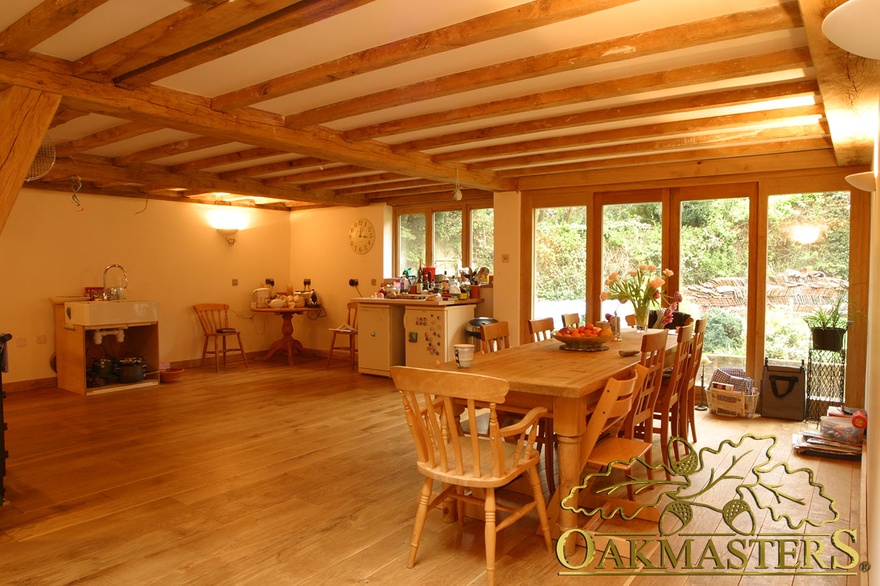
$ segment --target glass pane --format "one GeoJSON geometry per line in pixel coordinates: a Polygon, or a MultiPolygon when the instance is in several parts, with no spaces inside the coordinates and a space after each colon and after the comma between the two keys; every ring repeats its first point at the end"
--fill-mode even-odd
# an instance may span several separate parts
{"type": "MultiPolygon", "coordinates": [[[[640,264],[649,264],[660,265],[662,250],[662,205],[658,202],[647,203],[603,205],[603,231],[602,274],[606,277],[615,271],[623,275],[638,268],[640,264]]],[[[630,302],[622,304],[617,300],[610,299],[602,302],[601,315],[615,314],[623,319],[634,312],[630,302]]]]}
{"type": "Polygon", "coordinates": [[[535,209],[535,238],[533,318],[553,317],[556,329],[562,328],[561,317],[562,313],[579,313],[582,322],[585,313],[586,283],[586,206],[546,208],[535,209]]]}
{"type": "Polygon", "coordinates": [[[397,274],[402,275],[405,270],[411,275],[417,275],[420,259],[423,263],[426,256],[426,214],[420,214],[407,214],[399,216],[399,264],[397,274]]]}
{"type": "Polygon", "coordinates": [[[434,265],[436,269],[436,275],[457,275],[462,264],[462,232],[463,226],[461,209],[452,211],[440,212],[434,212],[434,243],[433,248],[434,265]]]}
{"type": "Polygon", "coordinates": [[[471,241],[470,245],[471,257],[470,266],[476,270],[480,267],[487,267],[492,275],[494,272],[494,211],[491,207],[471,210],[471,241]]]}
{"type": "Polygon", "coordinates": [[[770,196],[769,200],[768,219],[767,313],[766,318],[765,355],[776,363],[797,365],[808,357],[811,341],[810,329],[803,319],[818,310],[830,310],[841,300],[841,310],[845,312],[849,276],[850,232],[850,192],[830,192],[770,196]]]}
{"type": "MultiPolygon", "coordinates": [[[[748,277],[749,225],[749,200],[745,198],[726,198],[722,199],[686,201],[681,204],[681,262],[679,280],[682,297],[680,310],[696,319],[706,317],[708,321],[703,350],[704,365],[701,369],[701,375],[708,386],[716,368],[745,369],[745,360],[748,277]]],[[[734,376],[743,376],[734,372],[734,376]]]]}

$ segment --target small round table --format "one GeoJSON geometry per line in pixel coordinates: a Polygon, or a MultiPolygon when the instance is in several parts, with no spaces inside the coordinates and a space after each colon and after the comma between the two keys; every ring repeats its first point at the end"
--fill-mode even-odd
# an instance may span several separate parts
{"type": "Polygon", "coordinates": [[[292,322],[293,315],[304,313],[311,311],[316,311],[320,308],[310,307],[283,307],[281,308],[256,308],[251,310],[255,313],[273,313],[282,317],[282,337],[271,344],[269,350],[262,356],[256,359],[261,361],[270,360],[278,350],[286,350],[288,365],[292,365],[294,352],[305,358],[313,357],[307,353],[300,341],[294,338],[292,334],[294,330],[292,322]]]}

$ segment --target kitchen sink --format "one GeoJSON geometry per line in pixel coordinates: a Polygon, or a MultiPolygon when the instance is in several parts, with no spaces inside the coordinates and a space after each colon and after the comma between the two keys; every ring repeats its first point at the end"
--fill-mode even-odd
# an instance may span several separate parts
{"type": "Polygon", "coordinates": [[[64,306],[65,324],[70,325],[97,326],[158,322],[159,316],[159,301],[129,300],[119,300],[107,301],[97,300],[94,301],[65,302],[64,306]]]}

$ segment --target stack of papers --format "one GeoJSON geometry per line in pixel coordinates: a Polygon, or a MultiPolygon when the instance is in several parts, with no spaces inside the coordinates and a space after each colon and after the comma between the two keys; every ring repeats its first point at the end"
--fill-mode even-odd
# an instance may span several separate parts
{"type": "Polygon", "coordinates": [[[806,430],[794,435],[792,439],[794,449],[799,453],[817,456],[830,456],[849,459],[861,459],[862,448],[861,444],[855,444],[837,441],[826,437],[817,431],[812,431],[806,430]]]}

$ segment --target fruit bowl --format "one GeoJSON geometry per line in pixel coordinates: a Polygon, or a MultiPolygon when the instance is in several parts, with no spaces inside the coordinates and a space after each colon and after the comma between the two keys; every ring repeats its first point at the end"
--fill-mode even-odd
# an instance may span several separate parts
{"type": "Polygon", "coordinates": [[[559,349],[571,351],[592,352],[608,350],[609,348],[605,344],[613,339],[613,336],[573,336],[556,333],[552,336],[557,340],[564,343],[559,349]]]}

